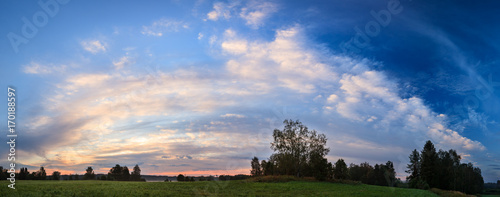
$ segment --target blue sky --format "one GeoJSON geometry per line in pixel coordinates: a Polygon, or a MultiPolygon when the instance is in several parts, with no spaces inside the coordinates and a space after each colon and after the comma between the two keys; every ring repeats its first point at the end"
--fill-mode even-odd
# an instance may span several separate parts
{"type": "MultiPolygon", "coordinates": [[[[272,129],[281,128],[283,119],[299,119],[310,128],[326,134],[331,151],[327,158],[332,161],[343,158],[349,163],[368,162],[372,164],[393,161],[399,177],[404,178],[410,150],[422,148],[426,140],[432,140],[438,149],[456,149],[462,156],[462,162],[470,162],[481,168],[486,181],[494,181],[500,178],[499,150],[500,84],[498,61],[500,27],[495,9],[497,2],[443,1],[238,1],[62,1],[48,1],[48,7],[29,1],[2,1],[0,50],[1,86],[14,86],[18,94],[19,165],[35,170],[40,166],[69,173],[82,173],[88,165],[102,174],[117,163],[129,166],[139,164],[144,174],[163,174],[174,175],[180,172],[195,175],[249,173],[249,159],[255,155],[264,160],[271,154],[270,145],[272,129]]],[[[0,153],[7,156],[7,145],[0,153]]],[[[5,156],[0,165],[8,166],[5,156]]],[[[5,104],[0,110],[7,111],[5,104]]]]}

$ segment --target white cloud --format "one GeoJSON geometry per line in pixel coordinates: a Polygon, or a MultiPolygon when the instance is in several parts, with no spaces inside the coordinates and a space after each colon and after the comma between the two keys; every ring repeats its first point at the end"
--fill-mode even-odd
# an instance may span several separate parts
{"type": "Polygon", "coordinates": [[[234,55],[226,64],[227,70],[236,77],[247,80],[258,81],[259,87],[264,90],[268,89],[272,86],[284,87],[298,91],[302,93],[309,93],[314,92],[319,84],[327,82],[333,82],[337,77],[335,73],[330,70],[329,66],[319,61],[316,56],[316,52],[308,50],[303,50],[300,41],[302,37],[299,26],[287,29],[277,31],[275,40],[267,43],[258,41],[250,42],[242,38],[239,38],[233,30],[229,30],[225,32],[225,40],[222,42],[221,47],[223,52],[234,55]]]}
{"type": "Polygon", "coordinates": [[[133,63],[129,56],[124,56],[122,57],[118,60],[117,61],[113,61],[113,65],[114,65],[116,69],[121,69],[125,66],[130,65],[132,63],[133,63]]]}
{"type": "Polygon", "coordinates": [[[223,50],[229,53],[236,54],[242,54],[247,52],[247,41],[245,40],[234,40],[230,41],[226,41],[221,44],[223,50]]]}
{"type": "Polygon", "coordinates": [[[88,51],[93,54],[95,54],[101,52],[105,52],[107,49],[107,44],[101,41],[97,40],[90,40],[86,41],[82,41],[81,44],[83,48],[87,51],[88,51]]]}
{"type": "Polygon", "coordinates": [[[231,18],[231,8],[235,5],[230,5],[220,2],[215,2],[213,6],[213,10],[207,14],[207,17],[209,20],[216,21],[220,18],[228,19],[231,18]]]}
{"type": "Polygon", "coordinates": [[[188,29],[189,27],[188,23],[179,20],[169,19],[167,19],[163,18],[159,20],[152,23],[152,25],[148,26],[143,26],[143,30],[140,32],[145,35],[149,35],[161,37],[162,36],[166,33],[169,32],[177,32],[183,29],[188,29]]]}
{"type": "Polygon", "coordinates": [[[273,13],[277,12],[278,10],[277,5],[273,3],[269,2],[267,2],[251,1],[248,6],[241,9],[240,17],[244,19],[246,22],[246,24],[254,28],[258,28],[258,27],[263,25],[266,18],[267,18],[273,13]]]}
{"type": "Polygon", "coordinates": [[[338,97],[337,95],[333,94],[331,94],[327,99],[327,103],[335,103],[337,101],[338,97]]]}
{"type": "Polygon", "coordinates": [[[66,66],[64,65],[59,66],[49,65],[42,65],[36,62],[31,61],[30,64],[23,66],[23,72],[29,74],[50,74],[54,72],[64,72],[66,68],[66,66]]]}

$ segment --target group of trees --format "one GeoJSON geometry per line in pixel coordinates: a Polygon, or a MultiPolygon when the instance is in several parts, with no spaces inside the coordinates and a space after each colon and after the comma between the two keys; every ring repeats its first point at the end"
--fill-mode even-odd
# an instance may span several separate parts
{"type": "Polygon", "coordinates": [[[177,177],[177,181],[182,182],[186,182],[190,181],[194,182],[195,181],[193,177],[184,176],[183,174],[179,174],[177,177]]]}
{"type": "Polygon", "coordinates": [[[330,149],[325,147],[327,140],[325,134],[319,134],[314,130],[310,130],[299,121],[285,120],[285,126],[283,130],[275,129],[273,133],[274,142],[271,143],[271,147],[275,152],[267,161],[263,160],[259,162],[257,157],[253,158],[251,163],[252,167],[251,173],[253,176],[268,175],[291,175],[299,177],[308,176],[313,176],[320,180],[325,180],[328,175],[327,168],[332,165],[330,164],[325,157],[330,149]]]}
{"type": "Polygon", "coordinates": [[[267,161],[263,160],[259,162],[259,158],[255,157],[251,160],[251,176],[284,175],[292,175],[298,177],[314,177],[319,180],[330,180],[334,179],[359,181],[369,184],[393,186],[396,180],[395,176],[396,174],[393,164],[390,160],[385,164],[378,164],[373,167],[366,163],[361,164],[361,166],[352,164],[348,167],[343,159],[339,159],[333,166],[325,157],[330,149],[326,147],[327,137],[323,134],[319,134],[314,130],[310,130],[299,121],[285,120],[283,130],[275,129],[273,133],[274,140],[271,144],[271,148],[276,152],[271,155],[267,161]]]}
{"type": "MultiPolygon", "coordinates": [[[[260,161],[256,156],[251,161],[251,176],[284,175],[292,175],[298,177],[314,177],[319,180],[350,180],[359,181],[366,184],[389,186],[395,186],[397,181],[396,174],[393,163],[390,161],[384,164],[378,164],[372,166],[365,162],[358,165],[352,164],[348,167],[343,159],[339,159],[333,166],[325,157],[330,149],[325,147],[327,139],[324,134],[319,134],[314,130],[310,130],[299,121],[285,120],[283,130],[275,129],[273,133],[274,141],[270,144],[274,152],[267,160],[260,161]]],[[[460,163],[461,158],[454,149],[447,151],[439,150],[437,153],[431,141],[427,141],[421,153],[414,149],[410,156],[410,163],[406,172],[410,174],[407,178],[410,187],[423,189],[432,188],[438,188],[448,190],[454,190],[474,194],[482,191],[484,184],[480,169],[470,164],[460,163]]]]}
{"type": "MultiPolygon", "coordinates": [[[[100,176],[99,180],[108,180],[131,181],[146,181],[143,179],[141,179],[141,171],[139,166],[137,164],[134,168],[131,174],[126,166],[121,167],[118,163],[116,166],[111,168],[108,174],[108,176],[104,175],[100,176]]],[[[39,168],[40,170],[30,173],[27,168],[21,168],[17,174],[16,172],[16,176],[18,180],[61,180],[63,175],[58,171],[54,171],[50,177],[48,178],[45,170],[43,166],[39,168]]],[[[86,172],[83,176],[83,180],[94,180],[98,177],[94,172],[93,168],[89,166],[86,170],[86,172]]],[[[4,180],[11,175],[7,174],[7,170],[0,166],[0,180],[4,180]]],[[[69,174],[66,180],[79,180],[80,176],[77,174],[69,174]]]]}
{"type": "Polygon", "coordinates": [[[406,172],[410,174],[407,178],[410,187],[415,188],[436,188],[459,191],[471,194],[479,193],[483,190],[484,182],[480,168],[474,167],[472,163],[460,163],[461,157],[455,150],[451,149],[448,151],[439,150],[437,153],[432,141],[427,141],[422,151],[413,150],[409,157],[410,159],[410,164],[408,164],[406,172]]]}
{"type": "Polygon", "coordinates": [[[396,178],[396,174],[393,163],[394,162],[388,161],[384,164],[377,164],[373,167],[366,162],[362,163],[359,165],[353,164],[351,163],[348,170],[349,178],[350,180],[359,181],[366,184],[385,186],[395,186],[397,180],[396,178]]]}
{"type": "MultiPolygon", "coordinates": [[[[19,172],[17,173],[16,174],[17,179],[20,180],[45,180],[47,179],[47,175],[45,170],[43,166],[39,168],[41,169],[40,170],[30,173],[27,168],[21,168],[19,172]]],[[[4,180],[8,177],[10,177],[11,176],[7,173],[7,169],[3,169],[2,165],[1,167],[0,165],[0,180],[4,180]]]]}
{"type": "MultiPolygon", "coordinates": [[[[194,177],[192,177],[184,176],[183,174],[179,174],[176,179],[178,180],[176,181],[183,182],[193,182],[195,181],[194,177]]],[[[201,176],[197,178],[199,182],[200,181],[214,181],[215,179],[214,177],[210,175],[211,176],[205,177],[206,176],[201,176]]],[[[166,181],[169,179],[165,180],[166,181]]]]}
{"type": "Polygon", "coordinates": [[[141,174],[140,176],[141,171],[138,165],[136,165],[133,169],[132,173],[130,173],[128,167],[126,166],[121,166],[118,164],[116,164],[116,166],[111,168],[107,176],[107,180],[126,181],[146,181],[143,179],[141,179],[141,174]]]}

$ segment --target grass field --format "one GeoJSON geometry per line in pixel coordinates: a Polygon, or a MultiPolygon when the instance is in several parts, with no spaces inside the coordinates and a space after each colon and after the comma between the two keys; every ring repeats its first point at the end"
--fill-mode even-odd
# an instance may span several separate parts
{"type": "Polygon", "coordinates": [[[362,184],[356,185],[321,182],[309,182],[297,181],[281,183],[270,183],[239,181],[195,182],[126,182],[104,181],[17,181],[15,191],[7,187],[7,181],[0,181],[0,196],[109,196],[197,196],[304,196],[438,196],[429,191],[412,189],[395,188],[367,185],[362,184]]]}

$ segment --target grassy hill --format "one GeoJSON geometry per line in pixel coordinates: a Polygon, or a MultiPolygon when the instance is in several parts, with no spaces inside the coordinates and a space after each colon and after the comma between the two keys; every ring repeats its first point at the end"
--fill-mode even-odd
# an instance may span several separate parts
{"type": "Polygon", "coordinates": [[[395,188],[367,185],[362,184],[355,185],[321,182],[309,182],[297,181],[281,183],[271,183],[240,181],[222,181],[200,182],[127,182],[105,181],[17,181],[15,191],[7,187],[7,181],[0,181],[0,195],[3,196],[216,196],[266,196],[270,195],[277,196],[438,196],[429,191],[412,189],[395,188]]]}

